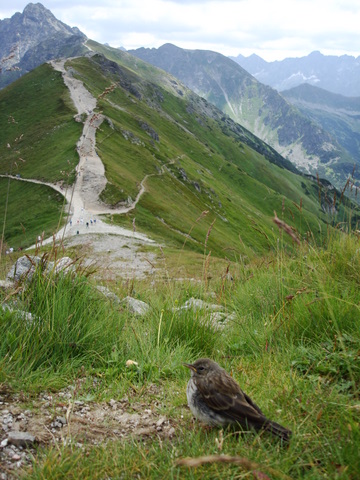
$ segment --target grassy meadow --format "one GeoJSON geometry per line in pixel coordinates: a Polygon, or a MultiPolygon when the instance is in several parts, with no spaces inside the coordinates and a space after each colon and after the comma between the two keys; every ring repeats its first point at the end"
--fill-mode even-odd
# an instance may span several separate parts
{"type": "MultiPolygon", "coordinates": [[[[132,203],[143,184],[145,192],[135,210],[124,216],[112,215],[113,224],[131,227],[135,217],[138,230],[179,249],[187,237],[186,250],[203,254],[202,242],[212,224],[212,233],[207,242],[213,257],[235,261],[239,255],[260,254],[276,249],[276,228],[273,222],[274,211],[305,240],[312,233],[320,245],[329,226],[348,221],[349,202],[340,193],[319,184],[314,178],[294,173],[294,167],[245,129],[235,123],[163,72],[115,49],[104,49],[112,61],[100,55],[69,60],[66,64],[98,101],[97,111],[103,114],[104,120],[96,134],[96,149],[104,164],[108,182],[100,199],[111,206],[132,203]]],[[[73,184],[74,168],[78,160],[76,145],[84,125],[74,119],[75,110],[60,74],[46,63],[24,76],[0,92],[0,175],[15,174],[27,179],[73,184]]],[[[25,194],[17,195],[24,185],[16,186],[12,181],[10,190],[5,179],[0,186],[4,205],[0,210],[0,217],[5,217],[6,205],[11,206],[12,214],[6,218],[8,227],[4,232],[4,241],[11,246],[28,247],[40,232],[36,221],[25,224],[21,214],[29,210],[22,207],[25,194]],[[18,232],[25,227],[26,235],[19,237],[18,232]]],[[[46,202],[32,203],[38,189],[28,185],[26,198],[31,212],[28,216],[38,215],[37,210],[44,209],[44,225],[41,231],[54,232],[59,219],[49,211],[57,212],[59,207],[57,196],[50,193],[46,202]]],[[[351,218],[359,218],[359,208],[354,204],[351,218]]],[[[293,241],[290,237],[283,242],[291,250],[293,241]]],[[[92,48],[101,48],[95,43],[92,48]]]]}
{"type": "Polygon", "coordinates": [[[77,275],[45,278],[40,271],[27,288],[6,300],[16,300],[18,308],[32,312],[32,322],[8,312],[2,314],[0,326],[0,389],[20,394],[27,409],[40,391],[57,392],[69,385],[77,385],[70,401],[103,402],[128,396],[130,413],[132,404],[140,403],[144,409],[151,408],[170,419],[176,431],[170,440],[155,436],[114,439],[99,444],[39,445],[32,466],[23,469],[20,476],[31,479],[178,478],[255,478],[356,479],[360,468],[358,449],[360,438],[359,386],[360,312],[360,253],[358,236],[332,230],[322,248],[304,242],[290,254],[281,248],[282,238],[279,234],[279,251],[247,261],[240,259],[228,266],[219,265],[210,282],[204,274],[210,266],[205,254],[203,267],[192,281],[171,281],[162,276],[151,282],[134,280],[107,285],[121,298],[129,294],[148,303],[151,310],[143,317],[137,317],[124,308],[99,295],[88,272],[79,263],[77,275]],[[294,434],[288,447],[266,434],[247,432],[237,436],[232,430],[204,429],[193,420],[186,404],[186,389],[189,373],[182,365],[201,356],[211,357],[227,369],[268,416],[291,429],[294,434]],[[175,310],[192,296],[220,306],[232,316],[224,328],[217,329],[206,310],[175,310]],[[217,461],[194,468],[178,465],[179,459],[221,455],[243,458],[239,465],[217,461]],[[138,365],[126,366],[127,359],[135,360],[138,365]]]}
{"type": "MultiPolygon", "coordinates": [[[[98,55],[68,61],[73,72],[98,99],[98,109],[106,118],[97,132],[96,149],[105,166],[108,183],[101,200],[115,206],[134,200],[142,182],[146,190],[135,210],[126,215],[107,216],[110,222],[147,233],[162,245],[154,276],[144,279],[101,281],[86,268],[74,249],[50,248],[35,252],[50,260],[66,254],[74,258],[76,272],[66,275],[36,273],[31,281],[0,293],[0,395],[15,403],[8,407],[40,415],[39,396],[47,395],[59,399],[70,390],[71,396],[45,409],[43,430],[64,406],[69,412],[76,401],[91,406],[111,405],[111,401],[126,398],[126,413],[148,410],[165,417],[175,430],[169,439],[157,434],[113,436],[97,442],[69,438],[59,442],[41,440],[32,453],[33,463],[23,465],[16,475],[30,480],[159,478],[170,479],[355,479],[359,478],[360,410],[359,395],[360,377],[360,280],[359,209],[342,195],[307,176],[294,173],[268,147],[218,113],[204,114],[212,109],[165,74],[127,56],[122,60],[113,48],[111,62],[98,55]],[[265,433],[208,430],[193,420],[186,403],[186,388],[190,373],[182,364],[203,356],[211,357],[227,369],[267,416],[294,431],[288,447],[265,433]],[[129,295],[151,306],[145,315],[139,318],[123,305],[103,296],[96,287],[100,282],[121,299],[129,295]],[[227,322],[215,321],[208,309],[178,310],[192,297],[219,306],[229,317],[227,322]],[[183,459],[210,456],[213,462],[190,467],[178,464],[183,459]],[[279,217],[278,226],[274,222],[274,210],[279,217]]],[[[1,137],[0,173],[19,173],[26,178],[73,182],[73,169],[78,160],[75,146],[83,125],[73,119],[74,111],[60,75],[45,64],[0,92],[1,137]]],[[[41,232],[51,233],[61,221],[63,201],[46,187],[0,179],[0,221],[7,246],[28,247],[41,232]]],[[[0,272],[1,280],[20,252],[1,257],[0,272]]]]}

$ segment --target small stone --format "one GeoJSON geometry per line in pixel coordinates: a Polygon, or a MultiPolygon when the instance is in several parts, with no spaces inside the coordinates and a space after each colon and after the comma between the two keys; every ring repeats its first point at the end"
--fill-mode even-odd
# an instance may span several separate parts
{"type": "Polygon", "coordinates": [[[18,446],[24,446],[22,447],[30,446],[35,443],[35,438],[34,436],[27,432],[11,431],[8,435],[8,442],[11,444],[18,446]]]}
{"type": "Polygon", "coordinates": [[[149,309],[150,309],[149,305],[142,301],[133,298],[129,296],[126,296],[122,301],[122,303],[126,304],[127,307],[130,312],[136,315],[142,316],[148,313],[149,309]]]}
{"type": "Polygon", "coordinates": [[[8,444],[8,440],[6,437],[5,439],[1,441],[0,446],[2,448],[6,447],[8,444]]]}
{"type": "Polygon", "coordinates": [[[56,421],[61,424],[64,425],[68,424],[67,423],[67,422],[66,418],[62,416],[58,416],[57,418],[56,416],[56,421]]]}
{"type": "Polygon", "coordinates": [[[175,429],[173,426],[172,429],[171,427],[167,433],[167,436],[170,437],[172,437],[175,433],[175,429]]]}
{"type": "Polygon", "coordinates": [[[11,459],[11,461],[16,462],[20,460],[21,460],[21,456],[17,454],[14,454],[11,459]]]}
{"type": "Polygon", "coordinates": [[[156,426],[159,427],[164,423],[166,419],[165,417],[161,417],[156,423],[156,426]]]}

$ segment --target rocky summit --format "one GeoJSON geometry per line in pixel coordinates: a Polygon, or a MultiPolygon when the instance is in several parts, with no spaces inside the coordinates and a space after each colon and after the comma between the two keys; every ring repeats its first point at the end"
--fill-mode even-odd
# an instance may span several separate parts
{"type": "Polygon", "coordinates": [[[60,21],[47,9],[40,3],[30,3],[25,8],[23,13],[17,12],[11,18],[0,21],[0,89],[37,66],[51,59],[59,57],[80,54],[87,50],[82,44],[87,38],[77,27],[72,28],[60,21]]]}

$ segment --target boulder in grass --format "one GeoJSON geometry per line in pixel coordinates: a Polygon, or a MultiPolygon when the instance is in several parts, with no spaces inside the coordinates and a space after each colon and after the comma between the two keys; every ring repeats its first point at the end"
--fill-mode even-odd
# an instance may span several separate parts
{"type": "Polygon", "coordinates": [[[18,282],[25,280],[29,282],[32,278],[37,267],[43,262],[47,273],[50,274],[53,272],[57,274],[61,272],[71,272],[74,270],[73,261],[70,257],[64,257],[52,262],[38,256],[31,256],[29,255],[20,257],[11,268],[7,275],[7,279],[11,281],[18,282]]]}
{"type": "Polygon", "coordinates": [[[179,307],[173,310],[200,310],[217,311],[222,310],[225,308],[223,306],[216,304],[210,304],[200,299],[198,299],[191,297],[190,299],[186,301],[182,307],[179,307]]]}
{"type": "Polygon", "coordinates": [[[107,287],[98,285],[97,287],[96,285],[96,289],[100,292],[113,303],[118,304],[120,303],[120,300],[118,296],[114,293],[110,291],[107,287]]]}
{"type": "Polygon", "coordinates": [[[11,268],[7,275],[7,279],[13,281],[18,282],[24,280],[30,281],[32,278],[35,271],[37,267],[41,262],[41,258],[37,256],[23,256],[19,258],[11,268]]]}
{"type": "Polygon", "coordinates": [[[132,298],[134,297],[126,296],[122,301],[122,303],[126,304],[127,307],[130,312],[136,315],[142,316],[148,313],[149,309],[150,308],[148,304],[142,301],[132,298]]]}
{"type": "Polygon", "coordinates": [[[55,275],[61,272],[68,273],[73,272],[75,268],[73,264],[73,260],[69,257],[63,257],[59,259],[58,258],[55,262],[49,261],[47,264],[47,271],[50,273],[54,271],[55,275]]]}

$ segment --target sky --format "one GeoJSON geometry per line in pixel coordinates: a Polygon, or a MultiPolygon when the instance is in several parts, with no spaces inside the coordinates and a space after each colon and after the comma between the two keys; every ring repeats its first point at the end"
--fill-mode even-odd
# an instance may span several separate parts
{"type": "MultiPolygon", "coordinates": [[[[338,55],[348,54],[356,57],[360,56],[360,0],[354,0],[44,0],[40,2],[60,20],[70,26],[76,26],[91,39],[115,47],[123,47],[127,49],[135,49],[140,47],[157,48],[166,43],[171,43],[185,49],[198,49],[211,50],[230,56],[257,54],[267,61],[281,60],[287,57],[303,57],[314,51],[319,51],[325,55],[338,55]]],[[[0,19],[9,18],[16,12],[21,12],[30,1],[22,0],[0,0],[0,19]]]]}

